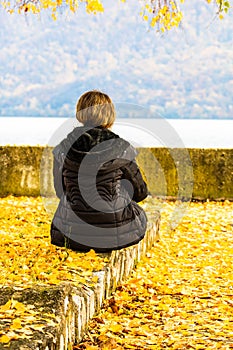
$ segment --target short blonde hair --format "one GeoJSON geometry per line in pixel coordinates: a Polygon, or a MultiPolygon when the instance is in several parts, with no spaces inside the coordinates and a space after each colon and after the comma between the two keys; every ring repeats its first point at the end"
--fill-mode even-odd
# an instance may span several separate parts
{"type": "Polygon", "coordinates": [[[97,90],[93,90],[85,93],[80,97],[77,103],[76,110],[76,116],[77,120],[86,126],[102,126],[106,128],[110,128],[114,122],[116,117],[116,113],[115,108],[110,97],[106,94],[97,90]]]}

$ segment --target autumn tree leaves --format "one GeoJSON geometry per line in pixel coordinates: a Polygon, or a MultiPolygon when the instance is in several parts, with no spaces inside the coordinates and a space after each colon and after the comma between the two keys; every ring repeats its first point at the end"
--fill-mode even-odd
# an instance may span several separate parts
{"type": "MultiPolygon", "coordinates": [[[[77,12],[78,8],[81,6],[85,6],[86,14],[95,14],[104,12],[104,5],[102,0],[1,0],[0,3],[3,8],[9,13],[14,13],[25,14],[29,13],[38,14],[45,10],[50,11],[52,19],[56,20],[58,13],[67,10],[73,13],[77,12]]],[[[151,27],[163,32],[179,26],[183,17],[183,13],[179,6],[186,0],[142,0],[142,9],[140,14],[144,20],[148,22],[151,27]]],[[[218,0],[202,0],[214,4],[216,7],[216,12],[221,20],[224,16],[224,14],[228,12],[231,6],[230,1],[218,0]]],[[[120,1],[124,2],[127,0],[122,0],[120,1]]]]}
{"type": "MultiPolygon", "coordinates": [[[[150,26],[153,28],[157,28],[160,32],[164,32],[180,25],[183,17],[183,13],[180,8],[180,4],[184,3],[185,0],[178,0],[180,1],[172,0],[147,0],[142,10],[141,14],[144,20],[149,22],[150,26]]],[[[223,13],[227,13],[230,7],[230,1],[214,0],[206,0],[209,4],[212,3],[216,6],[216,12],[219,16],[220,19],[223,19],[223,13]]]]}

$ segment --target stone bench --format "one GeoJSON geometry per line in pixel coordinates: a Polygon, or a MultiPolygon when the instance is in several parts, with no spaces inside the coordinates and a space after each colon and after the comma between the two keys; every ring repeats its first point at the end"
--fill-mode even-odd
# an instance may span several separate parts
{"type": "Polygon", "coordinates": [[[127,278],[135,267],[137,263],[158,240],[158,235],[160,218],[158,211],[151,215],[147,213],[148,219],[148,226],[145,238],[136,245],[118,251],[114,251],[110,253],[100,254],[104,261],[104,268],[100,271],[93,272],[94,276],[97,281],[95,285],[81,284],[77,287],[69,283],[62,283],[54,286],[36,285],[32,288],[25,288],[17,286],[5,287],[1,288],[0,301],[0,309],[5,311],[4,318],[0,318],[1,328],[5,330],[5,334],[0,334],[0,350],[6,349],[23,350],[71,350],[74,344],[80,342],[86,330],[87,325],[90,318],[99,311],[103,301],[110,296],[119,284],[127,278]],[[9,327],[13,321],[13,326],[9,333],[9,327]],[[6,311],[7,305],[11,305],[10,310],[6,311]]]}

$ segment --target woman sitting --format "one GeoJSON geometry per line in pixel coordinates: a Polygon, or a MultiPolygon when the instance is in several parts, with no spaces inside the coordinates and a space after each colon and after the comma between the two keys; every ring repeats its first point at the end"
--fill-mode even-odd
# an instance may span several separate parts
{"type": "Polygon", "coordinates": [[[74,250],[86,252],[93,248],[96,252],[106,252],[119,249],[133,245],[139,242],[145,235],[147,220],[145,212],[137,203],[147,197],[147,186],[135,161],[136,151],[127,141],[121,138],[110,130],[115,120],[115,109],[109,96],[96,90],[84,93],[78,101],[76,111],[76,119],[84,125],[77,127],[58,145],[53,149],[54,159],[54,166],[53,170],[55,191],[60,201],[51,225],[51,243],[60,246],[65,246],[74,250]]]}

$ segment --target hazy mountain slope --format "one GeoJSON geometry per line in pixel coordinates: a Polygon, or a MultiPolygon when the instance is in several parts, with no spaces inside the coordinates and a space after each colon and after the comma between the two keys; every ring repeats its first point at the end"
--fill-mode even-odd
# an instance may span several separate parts
{"type": "Polygon", "coordinates": [[[186,0],[183,30],[173,31],[167,35],[161,36],[152,30],[148,31],[147,25],[138,17],[139,8],[133,6],[134,0],[130,0],[126,5],[110,0],[104,16],[89,16],[81,12],[69,19],[64,16],[56,22],[51,21],[45,13],[39,22],[35,17],[26,19],[17,15],[13,16],[0,12],[0,63],[0,115],[69,116],[74,113],[76,100],[83,91],[95,88],[104,90],[112,96],[115,102],[127,102],[147,106],[167,117],[212,118],[232,118],[233,114],[232,92],[233,88],[233,63],[232,36],[233,28],[232,13],[222,21],[216,19],[213,23],[214,9],[207,5],[204,0],[195,1],[195,6],[191,0],[186,0]]]}

